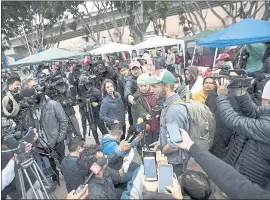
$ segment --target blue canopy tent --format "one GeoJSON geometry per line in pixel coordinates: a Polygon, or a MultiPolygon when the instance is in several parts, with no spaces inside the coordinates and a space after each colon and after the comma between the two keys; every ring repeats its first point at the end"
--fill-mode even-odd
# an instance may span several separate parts
{"type": "Polygon", "coordinates": [[[270,41],[270,22],[262,20],[258,20],[248,18],[243,20],[238,23],[232,25],[206,37],[196,42],[196,45],[204,47],[213,47],[218,48],[232,46],[247,44],[263,42],[270,41]]]}
{"type": "Polygon", "coordinates": [[[248,18],[237,23],[230,25],[230,26],[210,35],[196,42],[197,47],[198,46],[205,47],[209,47],[216,48],[214,60],[213,64],[214,66],[215,62],[217,55],[217,48],[221,48],[224,47],[241,45],[257,43],[270,41],[270,22],[262,20],[259,20],[248,18]]]}

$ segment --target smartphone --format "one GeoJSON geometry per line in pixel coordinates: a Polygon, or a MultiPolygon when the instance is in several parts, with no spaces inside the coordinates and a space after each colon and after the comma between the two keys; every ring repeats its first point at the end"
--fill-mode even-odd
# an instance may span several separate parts
{"type": "Polygon", "coordinates": [[[156,181],[157,179],[157,175],[156,164],[155,157],[144,157],[144,168],[145,180],[148,181],[156,181]]]}
{"type": "Polygon", "coordinates": [[[177,123],[173,122],[174,123],[168,123],[166,124],[166,128],[168,132],[170,137],[169,140],[173,143],[181,143],[183,141],[181,132],[179,127],[177,123]]]}
{"type": "Polygon", "coordinates": [[[158,192],[167,193],[169,193],[168,192],[166,188],[168,186],[173,186],[173,166],[169,164],[159,164],[158,169],[159,178],[158,181],[158,192]]]}

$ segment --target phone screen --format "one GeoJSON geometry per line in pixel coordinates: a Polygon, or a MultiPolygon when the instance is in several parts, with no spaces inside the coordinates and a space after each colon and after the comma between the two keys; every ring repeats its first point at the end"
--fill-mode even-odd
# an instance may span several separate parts
{"type": "Polygon", "coordinates": [[[144,160],[144,169],[145,179],[150,181],[153,180],[157,180],[157,174],[156,167],[155,158],[153,157],[145,157],[144,160]]]}
{"type": "Polygon", "coordinates": [[[172,186],[173,184],[173,170],[172,165],[168,164],[164,165],[159,165],[159,175],[158,186],[159,192],[167,192],[166,187],[168,186],[172,186]]]}
{"type": "Polygon", "coordinates": [[[179,143],[183,141],[182,138],[182,137],[179,127],[177,123],[167,123],[166,126],[166,128],[168,132],[170,137],[170,141],[173,142],[179,143]]]}

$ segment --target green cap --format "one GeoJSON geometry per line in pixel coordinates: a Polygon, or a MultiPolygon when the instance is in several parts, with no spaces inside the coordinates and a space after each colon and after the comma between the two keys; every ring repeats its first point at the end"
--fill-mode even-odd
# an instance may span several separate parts
{"type": "Polygon", "coordinates": [[[160,70],[156,70],[153,75],[149,76],[149,77],[144,79],[144,81],[146,84],[150,84],[151,86],[151,84],[164,83],[168,84],[173,85],[176,83],[176,79],[174,75],[169,71],[165,69],[158,69],[160,70]]]}

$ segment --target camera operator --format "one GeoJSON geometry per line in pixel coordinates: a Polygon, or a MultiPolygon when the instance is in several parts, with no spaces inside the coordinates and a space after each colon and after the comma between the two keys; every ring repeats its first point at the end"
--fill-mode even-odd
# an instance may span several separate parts
{"type": "Polygon", "coordinates": [[[93,86],[93,82],[95,81],[93,78],[82,75],[79,80],[79,93],[80,99],[79,110],[81,114],[82,125],[83,131],[83,136],[85,139],[87,130],[86,123],[86,119],[87,119],[90,126],[93,125],[92,131],[96,144],[100,144],[99,138],[98,137],[97,126],[103,135],[104,135],[108,133],[103,121],[100,120],[99,115],[100,107],[102,99],[101,93],[98,89],[93,86]],[[90,103],[89,108],[91,107],[91,108],[88,112],[87,110],[87,104],[90,103]]]}
{"type": "Polygon", "coordinates": [[[61,79],[55,82],[55,87],[57,91],[57,95],[55,100],[59,102],[62,105],[67,117],[69,118],[69,120],[67,132],[67,146],[73,134],[81,138],[82,138],[82,136],[80,130],[79,123],[75,115],[75,111],[73,107],[74,106],[76,101],[71,94],[71,92],[69,88],[68,87],[67,83],[65,83],[63,79],[61,79]]]}
{"type": "MultiPolygon", "coordinates": [[[[60,156],[60,164],[65,155],[65,147],[64,142],[67,133],[68,121],[64,110],[60,103],[53,100],[47,100],[44,93],[37,94],[36,90],[33,88],[25,88],[20,92],[26,94],[25,98],[33,98],[35,102],[32,112],[34,123],[38,130],[39,136],[39,141],[36,145],[41,149],[48,149],[53,148],[60,156]]],[[[53,162],[52,166],[57,174],[58,173],[53,162]]]]}
{"type": "Polygon", "coordinates": [[[2,104],[3,114],[7,117],[16,117],[20,110],[20,108],[18,103],[19,99],[19,91],[21,88],[21,81],[19,77],[12,77],[7,80],[7,82],[8,90],[6,94],[6,96],[4,96],[2,100],[2,104]]]}
{"type": "MultiPolygon", "coordinates": [[[[123,166],[119,171],[112,169],[106,165],[105,165],[98,174],[94,175],[94,177],[92,178],[88,184],[88,199],[120,199],[122,192],[122,190],[118,188],[115,188],[114,184],[121,183],[122,179],[124,176],[124,171],[123,166]]],[[[78,161],[78,166],[82,169],[89,170],[93,163],[97,161],[97,159],[102,157],[104,156],[102,152],[102,151],[98,145],[90,145],[89,147],[85,147],[83,151],[80,154],[78,161]]]]}
{"type": "Polygon", "coordinates": [[[220,85],[217,80],[217,92],[219,96],[217,98],[217,111],[221,113],[221,114],[226,125],[236,132],[231,142],[231,146],[225,158],[226,162],[234,167],[240,173],[247,177],[251,181],[263,187],[270,182],[270,153],[270,145],[269,147],[270,139],[270,106],[256,106],[252,101],[249,95],[246,93],[245,88],[235,88],[236,97],[239,109],[243,115],[243,117],[233,110],[229,100],[227,98],[229,81],[223,78],[220,85]]]}
{"type": "MultiPolygon", "coordinates": [[[[17,140],[17,134],[12,133],[9,129],[8,133],[2,129],[2,142],[1,146],[2,150],[1,152],[2,158],[1,157],[2,166],[1,164],[2,176],[2,191],[1,198],[5,200],[8,194],[12,199],[18,199],[22,197],[22,193],[21,182],[20,176],[18,172],[19,167],[17,161],[18,157],[22,158],[24,153],[29,153],[32,147],[32,141],[31,143],[25,138],[19,138],[22,140],[17,140]],[[20,145],[24,145],[24,148],[21,148],[20,145]]],[[[27,179],[24,173],[23,176],[23,181],[27,197],[33,198],[33,192],[27,179]]],[[[32,170],[26,169],[26,171],[35,189],[39,189],[40,186],[35,177],[32,170]]],[[[38,135],[35,129],[30,129],[29,131],[33,131],[33,142],[37,141],[36,140],[38,135]]],[[[29,132],[25,134],[28,135],[29,132]]]]}

